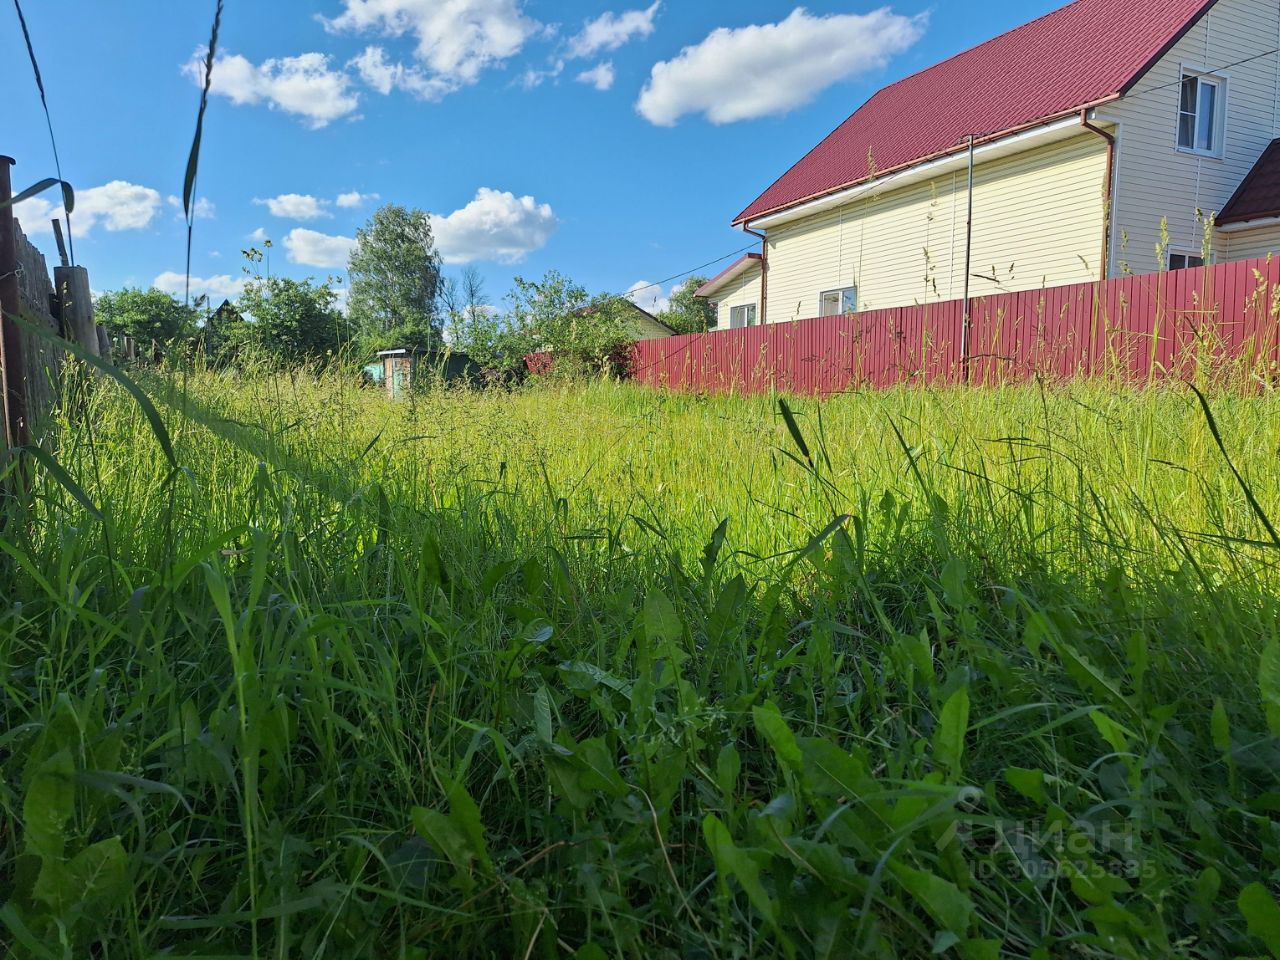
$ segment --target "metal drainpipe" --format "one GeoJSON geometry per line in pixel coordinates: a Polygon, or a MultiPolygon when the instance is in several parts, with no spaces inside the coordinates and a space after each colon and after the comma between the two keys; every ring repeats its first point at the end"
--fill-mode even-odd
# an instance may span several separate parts
{"type": "Polygon", "coordinates": [[[971,278],[974,196],[975,135],[968,135],[968,168],[966,246],[961,343],[962,374],[965,383],[970,382],[970,359],[969,355],[971,322],[971,278]]]}
{"type": "Polygon", "coordinates": [[[1114,166],[1117,138],[1113,135],[1089,122],[1087,109],[1080,112],[1081,126],[1104,139],[1107,144],[1107,153],[1104,195],[1104,226],[1100,280],[1104,281],[1109,280],[1111,247],[1111,238],[1113,215],[1114,166]]]}
{"type": "Polygon", "coordinates": [[[768,253],[767,238],[765,234],[756,232],[744,224],[743,228],[744,232],[760,239],[762,250],[761,267],[762,271],[761,284],[761,299],[759,325],[765,325],[767,321],[768,281],[768,253]]]}
{"type": "MultiPolygon", "coordinates": [[[[25,443],[25,406],[21,383],[23,375],[23,347],[20,331],[15,325],[0,317],[0,392],[3,396],[4,427],[3,436],[8,446],[17,447],[25,443]]],[[[11,158],[0,155],[0,226],[0,307],[6,315],[18,315],[21,309],[16,238],[12,206],[8,203],[12,195],[10,169],[16,162],[11,158]]]]}

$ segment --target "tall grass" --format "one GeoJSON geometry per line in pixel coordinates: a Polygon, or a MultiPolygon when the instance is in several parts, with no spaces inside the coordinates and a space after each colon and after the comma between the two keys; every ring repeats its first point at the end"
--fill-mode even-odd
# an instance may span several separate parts
{"type": "Polygon", "coordinates": [[[66,407],[96,424],[92,439],[68,423],[53,438],[64,479],[44,469],[0,532],[0,619],[3,926],[16,957],[136,957],[1230,957],[1275,951],[1280,680],[1278,553],[1262,519],[1280,504],[1280,403],[1274,395],[1215,397],[1213,430],[1194,396],[1179,389],[1128,394],[1094,388],[887,392],[816,401],[668,396],[619,386],[424,395],[399,406],[340,377],[204,374],[155,383],[179,468],[174,470],[145,415],[114,383],[96,382],[66,407]]]}

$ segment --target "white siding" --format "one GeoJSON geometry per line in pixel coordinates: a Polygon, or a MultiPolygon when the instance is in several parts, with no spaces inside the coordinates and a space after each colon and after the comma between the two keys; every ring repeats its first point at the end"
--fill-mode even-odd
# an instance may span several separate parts
{"type": "Polygon", "coordinates": [[[1221,234],[1220,248],[1222,257],[1231,261],[1235,261],[1266,257],[1273,254],[1280,254],[1280,224],[1225,234],[1221,234]]]}
{"type": "MultiPolygon", "coordinates": [[[[769,322],[817,317],[821,292],[856,285],[861,310],[959,298],[963,295],[968,172],[961,170],[928,181],[856,200],[845,206],[769,230],[769,322]]],[[[1094,134],[1084,133],[1071,139],[977,165],[975,178],[972,292],[974,296],[1096,280],[1100,273],[1105,222],[1106,143],[1094,134]]]]}
{"type": "Polygon", "coordinates": [[[757,320],[760,315],[761,285],[762,268],[756,264],[751,266],[740,276],[710,299],[718,301],[717,322],[717,329],[722,330],[729,329],[731,308],[753,304],[757,306],[757,320]]]}
{"type": "MultiPolygon", "coordinates": [[[[1162,268],[1155,250],[1161,239],[1161,219],[1167,217],[1170,248],[1180,252],[1199,252],[1204,242],[1204,224],[1197,211],[1207,217],[1221,210],[1277,132],[1278,58],[1274,51],[1280,44],[1280,5],[1274,0],[1221,0],[1136,86],[1124,100],[1099,110],[1099,115],[1120,123],[1112,269],[1119,272],[1147,273],[1162,268]],[[1200,157],[1176,149],[1176,131],[1182,66],[1225,75],[1228,86],[1223,159],[1200,157]]],[[[1219,234],[1215,241],[1215,257],[1237,259],[1235,250],[1245,248],[1219,234]]]]}

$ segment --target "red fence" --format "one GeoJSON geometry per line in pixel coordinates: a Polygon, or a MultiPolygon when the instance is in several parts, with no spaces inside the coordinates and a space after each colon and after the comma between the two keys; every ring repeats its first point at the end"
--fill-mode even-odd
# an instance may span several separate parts
{"type": "Polygon", "coordinates": [[[862,387],[887,387],[899,384],[964,382],[966,365],[970,383],[989,385],[1045,377],[1052,379],[1110,376],[1137,383],[1229,369],[1275,380],[1280,367],[1280,259],[1269,258],[1093,283],[982,297],[972,300],[967,363],[962,355],[963,301],[951,301],[637,343],[633,359],[633,378],[649,386],[704,392],[760,392],[829,393],[862,387]]]}

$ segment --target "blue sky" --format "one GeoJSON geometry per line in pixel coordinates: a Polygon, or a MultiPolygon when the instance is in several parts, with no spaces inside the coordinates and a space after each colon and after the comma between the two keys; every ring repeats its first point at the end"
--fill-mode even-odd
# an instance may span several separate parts
{"type": "MultiPolygon", "coordinates": [[[[240,251],[265,236],[273,239],[272,270],[297,277],[341,275],[349,240],[380,202],[394,202],[432,212],[449,273],[473,263],[498,302],[514,277],[559,269],[593,290],[615,292],[680,274],[753,242],[728,226],[732,217],[880,87],[1058,6],[1054,0],[901,0],[888,7],[854,0],[796,5],[760,0],[725,2],[523,0],[228,0],[202,161],[192,274],[215,297],[233,293],[243,278],[240,251]]],[[[71,0],[56,4],[28,0],[26,13],[43,70],[65,175],[81,194],[74,223],[77,260],[88,267],[96,290],[157,283],[176,289],[185,258],[185,228],[171,198],[179,195],[198,97],[191,66],[208,35],[214,0],[71,0]]],[[[0,34],[0,80],[7,95],[0,152],[17,157],[17,187],[54,174],[52,153],[12,9],[0,34]]],[[[48,254],[51,195],[19,211],[28,233],[48,254]]],[[[637,294],[646,307],[669,288],[637,294]]]]}

